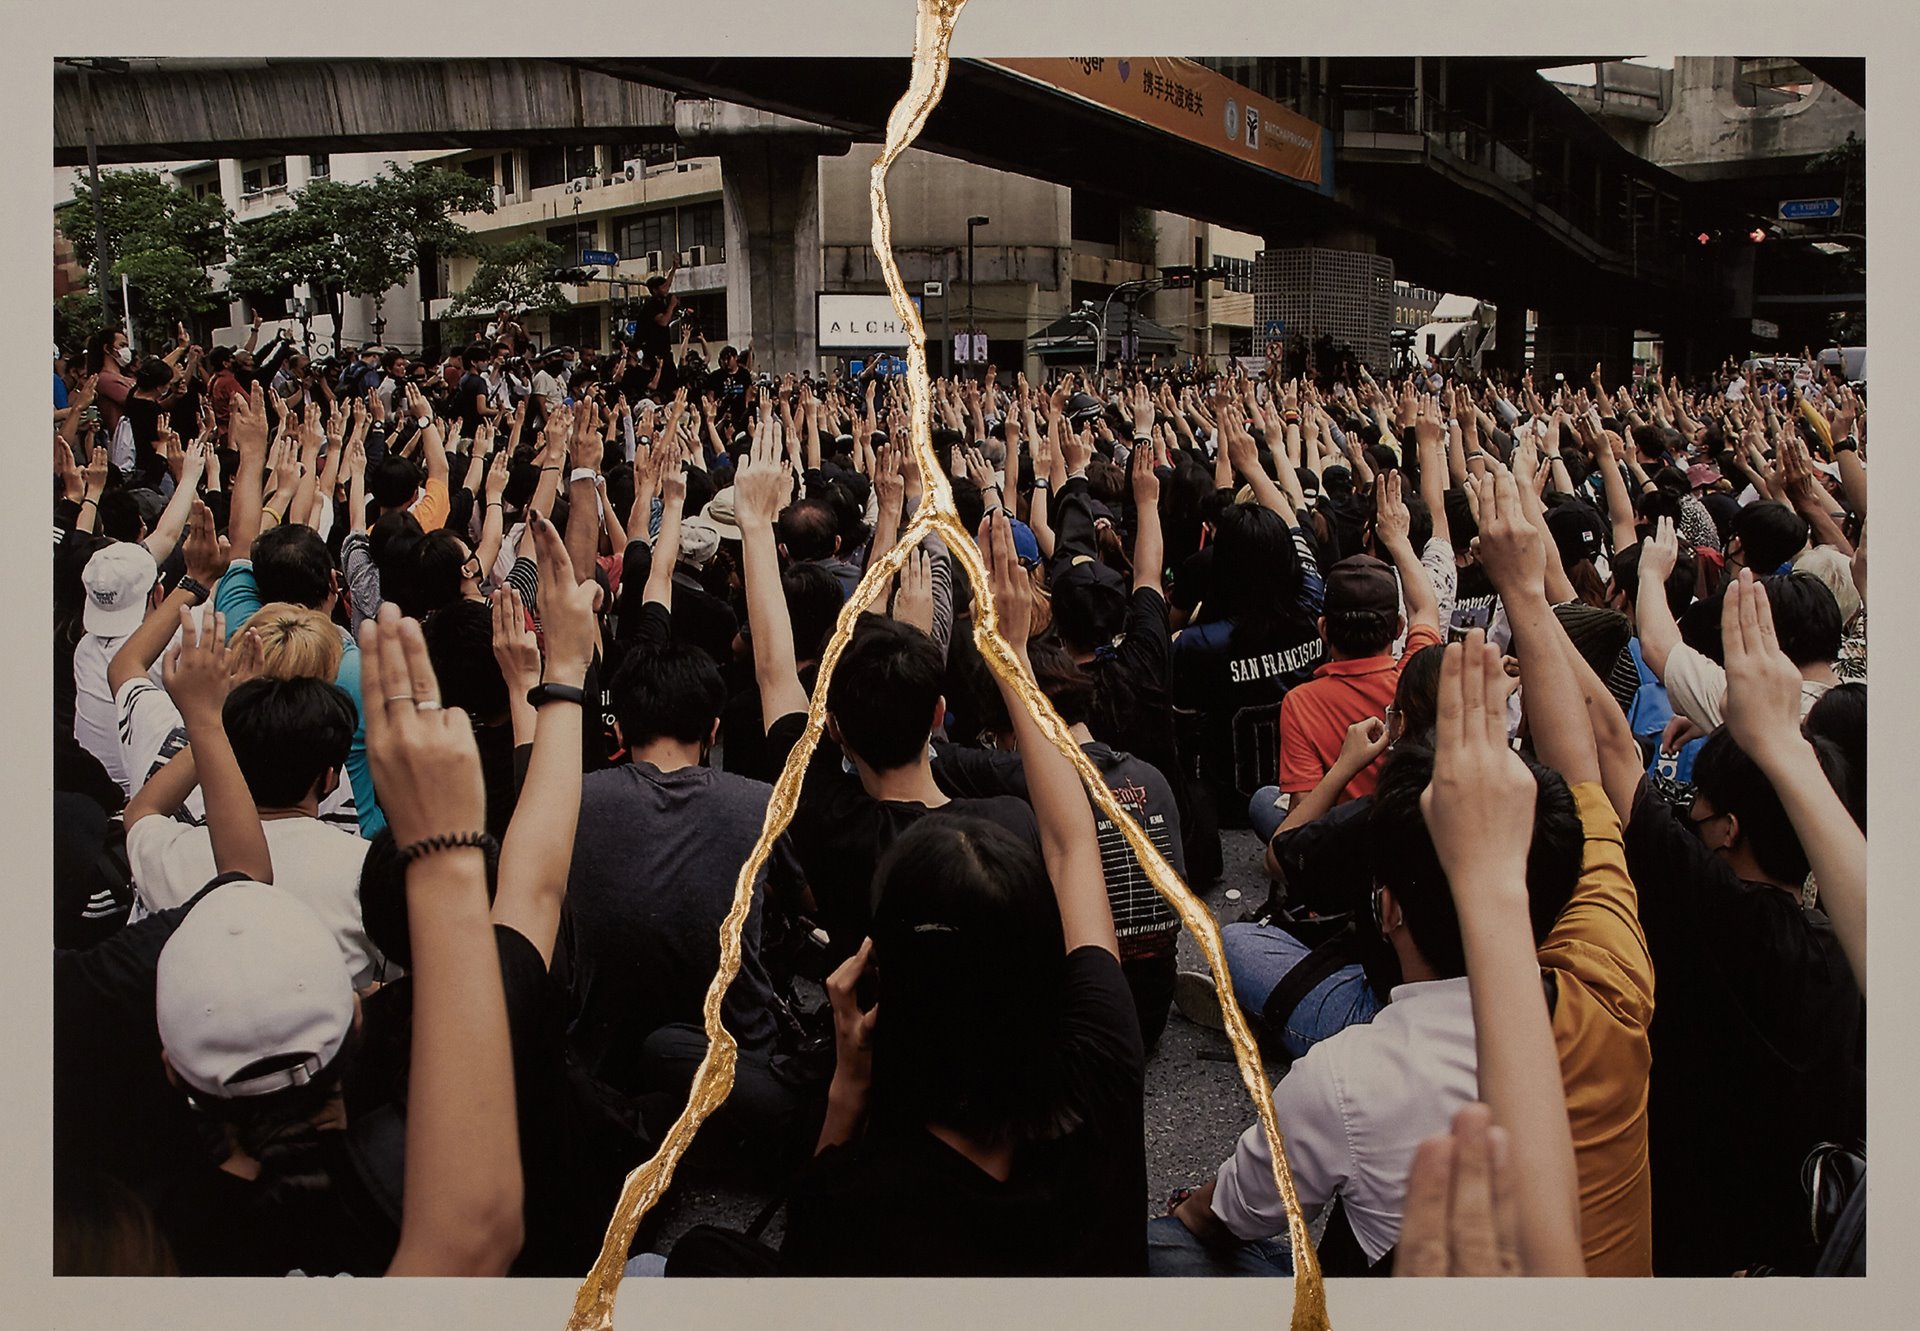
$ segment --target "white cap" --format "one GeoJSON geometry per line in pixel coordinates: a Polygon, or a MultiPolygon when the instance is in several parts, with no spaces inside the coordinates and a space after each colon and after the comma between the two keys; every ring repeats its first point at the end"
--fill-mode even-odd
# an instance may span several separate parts
{"type": "Polygon", "coordinates": [[[262,1095],[309,1082],[331,1063],[343,1045],[354,1021],[354,996],[345,958],[331,930],[287,889],[240,880],[216,888],[193,907],[165,945],[158,962],[156,1000],[158,1031],[169,1061],[181,1079],[200,1092],[223,1099],[262,1095]],[[269,1058],[296,1062],[238,1081],[240,1071],[269,1058]]]}
{"type": "Polygon", "coordinates": [[[118,541],[97,551],[89,560],[81,576],[88,599],[83,612],[83,626],[88,633],[111,638],[127,635],[140,626],[147,610],[146,599],[159,575],[154,559],[142,544],[118,541]]]}
{"type": "Polygon", "coordinates": [[[717,552],[722,535],[714,524],[703,517],[696,516],[682,520],[680,531],[679,560],[698,568],[704,568],[717,552]]]}

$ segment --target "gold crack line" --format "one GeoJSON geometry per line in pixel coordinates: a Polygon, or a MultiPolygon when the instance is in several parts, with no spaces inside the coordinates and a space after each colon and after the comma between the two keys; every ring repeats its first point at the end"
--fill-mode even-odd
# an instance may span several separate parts
{"type": "Polygon", "coordinates": [[[921,512],[888,554],[871,565],[843,609],[821,662],[803,734],[795,746],[770,797],[760,836],[736,879],[732,904],[720,927],[720,962],[703,1002],[703,1026],[710,1047],[696,1070],[687,1104],[652,1157],[627,1176],[599,1256],[577,1294],[568,1331],[610,1331],[615,1297],[637,1226],[669,1186],[675,1168],[704,1121],[725,1102],[733,1086],[737,1044],[721,1019],[722,1000],[742,964],[741,941],[755,882],[776,841],[792,822],[806,771],[824,728],[827,692],[831,675],[859,617],[877,598],[933,524],[931,512],[921,512]]]}
{"type": "Polygon", "coordinates": [[[1120,830],[1159,894],[1175,909],[1206,958],[1219,995],[1222,1014],[1243,1080],[1268,1138],[1276,1185],[1285,1205],[1296,1270],[1292,1331],[1328,1331],[1329,1322],[1318,1259],[1295,1191],[1264,1068],[1257,1055],[1257,1045],[1233,994],[1216,920],[1179,877],[1132,816],[1120,804],[999,631],[991,594],[991,577],[981,553],[956,516],[943,514],[935,524],[965,568],[974,590],[975,642],[997,677],[1016,691],[1053,746],[1071,762],[1095,805],[1120,830]]]}
{"type": "Polygon", "coordinates": [[[734,904],[723,924],[721,965],[703,1008],[710,1049],[696,1074],[689,1103],[656,1156],[629,1176],[599,1260],[579,1293],[569,1331],[610,1328],[613,1301],[633,1232],[671,1178],[672,1169],[700,1125],[731,1091],[735,1045],[719,1019],[720,997],[738,969],[740,934],[757,872],[792,817],[801,779],[823,728],[827,685],[859,615],[930,530],[943,532],[974,583],[975,640],[996,675],[1015,689],[1057,749],[1069,758],[1095,803],[1120,828],[1159,893],[1172,904],[1208,959],[1239,1068],[1269,1141],[1275,1181],[1287,1209],[1296,1269],[1292,1331],[1326,1331],[1328,1324],[1323,1282],[1295,1193],[1263,1068],[1229,983],[1217,925],[1109,791],[998,632],[984,558],[953,510],[950,488],[930,445],[930,395],[923,327],[905,292],[891,249],[885,177],[891,164],[920,131],[944,88],[953,22],[967,0],[918,0],[913,77],[889,118],[886,144],[871,173],[873,241],[895,309],[909,328],[910,441],[922,471],[924,506],[887,555],[870,567],[843,612],[821,662],[806,729],[774,789],[762,834],[736,883],[734,904]]]}

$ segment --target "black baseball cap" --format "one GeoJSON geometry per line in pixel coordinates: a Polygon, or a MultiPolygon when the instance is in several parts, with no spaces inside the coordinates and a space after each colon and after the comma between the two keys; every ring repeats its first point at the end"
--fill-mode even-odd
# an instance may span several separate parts
{"type": "Polygon", "coordinates": [[[1398,581],[1391,567],[1373,556],[1357,554],[1336,562],[1327,572],[1324,591],[1323,612],[1330,619],[1345,613],[1372,612],[1397,613],[1399,606],[1398,581]]]}

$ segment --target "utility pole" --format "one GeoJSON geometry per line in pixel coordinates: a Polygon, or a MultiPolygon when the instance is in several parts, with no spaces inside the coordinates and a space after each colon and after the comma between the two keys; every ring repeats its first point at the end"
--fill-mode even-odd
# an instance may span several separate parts
{"type": "Polygon", "coordinates": [[[91,91],[89,65],[80,64],[78,70],[85,121],[84,131],[95,238],[96,283],[103,316],[108,308],[107,281],[108,262],[106,247],[94,107],[91,91]]]}
{"type": "MultiPolygon", "coordinates": [[[[974,255],[975,251],[974,238],[975,228],[989,223],[990,219],[985,215],[968,216],[966,221],[968,261],[967,266],[968,298],[968,325],[967,332],[970,338],[976,332],[974,293],[974,255]]],[[[971,354],[972,348],[970,340],[969,365],[974,364],[974,359],[971,354]]]]}

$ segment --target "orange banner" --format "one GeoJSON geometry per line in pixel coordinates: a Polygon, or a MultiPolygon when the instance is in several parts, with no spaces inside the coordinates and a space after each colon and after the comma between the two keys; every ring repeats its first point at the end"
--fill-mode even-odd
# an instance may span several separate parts
{"type": "Polygon", "coordinates": [[[1187,58],[1158,57],[1002,58],[985,62],[1193,142],[1315,187],[1322,184],[1322,129],[1318,124],[1187,58]]]}

